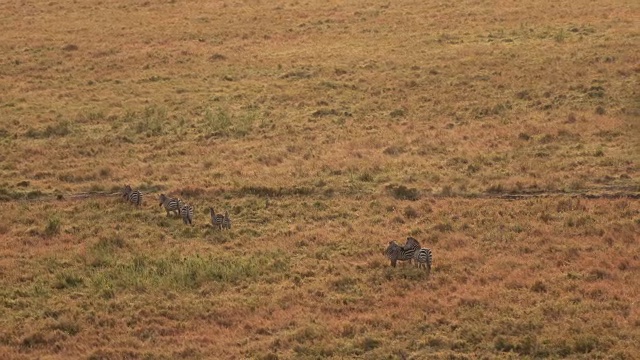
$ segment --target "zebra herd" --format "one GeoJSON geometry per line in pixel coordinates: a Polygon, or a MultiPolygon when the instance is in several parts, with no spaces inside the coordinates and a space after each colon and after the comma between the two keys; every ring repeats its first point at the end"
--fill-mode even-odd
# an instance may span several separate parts
{"type": "MultiPolygon", "coordinates": [[[[428,274],[430,274],[432,263],[432,251],[428,248],[422,248],[418,241],[412,237],[408,237],[406,243],[402,246],[391,240],[384,252],[385,256],[391,261],[391,266],[395,267],[398,261],[412,261],[420,268],[425,268],[428,274]]],[[[178,198],[174,198],[161,194],[159,197],[159,206],[163,206],[168,216],[175,214],[182,217],[184,224],[193,225],[194,208],[191,204],[184,203],[178,198]]],[[[223,214],[215,213],[214,209],[210,206],[209,210],[212,226],[221,230],[226,229],[231,229],[231,220],[228,211],[223,214]]],[[[142,193],[138,190],[134,190],[127,184],[122,191],[122,195],[124,199],[133,204],[140,206],[142,202],[142,193]]]]}
{"type": "MultiPolygon", "coordinates": [[[[183,202],[181,199],[169,197],[162,193],[159,197],[159,206],[163,206],[168,216],[175,214],[182,217],[184,224],[193,225],[194,210],[194,206],[183,202]]],[[[231,229],[231,220],[228,212],[225,211],[224,215],[215,213],[214,209],[210,206],[211,223],[213,227],[221,230],[226,229],[231,229]]],[[[123,198],[139,207],[142,202],[142,193],[138,190],[133,190],[130,185],[126,185],[122,191],[123,198]]]]}
{"type": "Polygon", "coordinates": [[[397,261],[412,261],[420,268],[424,267],[429,275],[431,270],[432,260],[432,251],[428,248],[422,248],[418,241],[412,237],[408,237],[406,242],[403,246],[399,245],[394,241],[390,241],[388,246],[385,250],[385,255],[391,262],[392,267],[396,266],[397,261]]]}

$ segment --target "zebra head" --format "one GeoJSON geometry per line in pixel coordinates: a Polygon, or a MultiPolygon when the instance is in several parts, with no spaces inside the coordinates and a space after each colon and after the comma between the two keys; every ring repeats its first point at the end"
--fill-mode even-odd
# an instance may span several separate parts
{"type": "Polygon", "coordinates": [[[165,194],[161,194],[159,197],[160,204],[158,205],[161,206],[165,203],[165,202],[167,198],[166,198],[165,194]]]}
{"type": "Polygon", "coordinates": [[[404,244],[404,249],[420,249],[421,247],[419,243],[415,238],[411,237],[407,237],[407,241],[405,245],[404,244]]]}
{"type": "Polygon", "coordinates": [[[125,185],[125,186],[122,191],[122,196],[126,198],[132,191],[132,189],[130,185],[125,185]]]}
{"type": "Polygon", "coordinates": [[[396,242],[395,240],[391,240],[393,241],[389,241],[388,245],[383,252],[383,254],[387,254],[396,249],[400,247],[396,242]]]}

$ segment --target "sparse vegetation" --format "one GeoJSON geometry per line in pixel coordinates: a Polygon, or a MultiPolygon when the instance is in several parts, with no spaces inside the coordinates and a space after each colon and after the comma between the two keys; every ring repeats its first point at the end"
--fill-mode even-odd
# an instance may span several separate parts
{"type": "Polygon", "coordinates": [[[224,359],[361,358],[365,359],[568,358],[638,358],[640,278],[640,211],[637,34],[637,4],[633,1],[423,2],[223,2],[36,1],[2,3],[0,81],[0,201],[4,211],[0,223],[0,352],[4,358],[175,359],[219,358],[224,359]],[[434,251],[431,275],[404,262],[393,269],[381,252],[391,239],[403,243],[409,235],[434,251]],[[161,191],[195,206],[194,226],[185,226],[179,216],[167,216],[156,200],[161,191]],[[207,208],[230,212],[234,227],[224,231],[212,228],[207,208]],[[142,206],[130,206],[118,194],[127,182],[144,193],[142,206]]]}

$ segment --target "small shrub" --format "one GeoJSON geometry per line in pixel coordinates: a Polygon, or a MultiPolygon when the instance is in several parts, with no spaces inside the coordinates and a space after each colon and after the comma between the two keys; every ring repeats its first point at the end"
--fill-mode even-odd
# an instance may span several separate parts
{"type": "Polygon", "coordinates": [[[55,324],[54,325],[50,327],[55,330],[59,330],[72,336],[78,334],[80,331],[80,326],[77,322],[69,320],[62,320],[55,324]]]}
{"type": "Polygon", "coordinates": [[[64,51],[76,51],[80,48],[77,45],[73,44],[67,44],[62,47],[63,52],[64,51]]]}
{"type": "Polygon", "coordinates": [[[45,228],[44,232],[45,236],[50,237],[57,235],[60,233],[61,224],[59,219],[54,217],[53,218],[49,218],[49,219],[45,228]]]}
{"type": "Polygon", "coordinates": [[[162,135],[164,133],[163,128],[163,124],[166,119],[166,114],[164,118],[158,117],[157,113],[154,117],[152,110],[148,107],[146,114],[147,116],[143,117],[140,121],[138,121],[135,127],[135,132],[139,134],[146,134],[147,137],[162,135]]]}
{"type": "Polygon", "coordinates": [[[560,43],[564,42],[567,37],[567,33],[562,29],[561,28],[555,36],[554,35],[554,40],[559,43],[560,43]]]}
{"type": "Polygon", "coordinates": [[[391,193],[391,195],[395,198],[399,200],[405,200],[416,201],[420,199],[420,194],[418,190],[414,188],[409,188],[403,185],[389,185],[385,188],[391,193]]]}
{"type": "Polygon", "coordinates": [[[365,182],[371,182],[375,179],[374,178],[372,174],[368,172],[363,172],[358,178],[360,181],[365,182]]]}
{"type": "Polygon", "coordinates": [[[419,215],[417,211],[413,208],[411,206],[407,206],[404,210],[404,214],[406,218],[413,219],[419,217],[419,215]]]}
{"type": "Polygon", "coordinates": [[[527,141],[531,139],[531,136],[529,134],[522,132],[520,133],[519,133],[518,137],[520,140],[524,140],[527,141]]]}
{"type": "Polygon", "coordinates": [[[370,337],[366,337],[361,343],[360,346],[365,352],[373,350],[381,345],[381,341],[370,337]]]}
{"type": "Polygon", "coordinates": [[[499,351],[505,352],[509,352],[514,351],[516,346],[511,342],[503,337],[498,337],[494,343],[494,348],[499,351]]]}
{"type": "Polygon", "coordinates": [[[111,176],[111,169],[108,167],[104,167],[99,170],[99,176],[104,179],[105,178],[107,178],[111,176]]]}
{"type": "Polygon", "coordinates": [[[504,189],[502,185],[503,184],[494,184],[490,186],[489,186],[486,191],[490,194],[499,194],[504,193],[504,189]]]}
{"type": "Polygon", "coordinates": [[[42,133],[42,137],[49,138],[47,137],[58,136],[62,137],[71,133],[70,124],[67,120],[56,123],[58,124],[47,126],[42,133]]]}
{"type": "Polygon", "coordinates": [[[74,288],[80,286],[84,283],[84,280],[80,277],[73,274],[65,273],[58,273],[56,276],[56,281],[54,285],[54,288],[59,290],[67,288],[74,288]]]}
{"type": "Polygon", "coordinates": [[[29,349],[32,348],[42,345],[46,345],[48,342],[45,338],[45,337],[41,332],[37,332],[24,338],[21,343],[21,347],[29,349]]]}
{"type": "Polygon", "coordinates": [[[598,347],[598,338],[592,335],[587,336],[583,336],[576,340],[574,348],[575,352],[582,353],[589,353],[598,347]]]}
{"type": "Polygon", "coordinates": [[[397,146],[392,146],[385,148],[383,151],[383,153],[387,155],[394,156],[399,155],[405,152],[404,148],[397,146]]]}
{"type": "Polygon", "coordinates": [[[453,227],[450,223],[446,222],[442,222],[444,223],[440,223],[433,226],[433,229],[440,232],[449,232],[453,231],[453,227]]]}
{"type": "Polygon", "coordinates": [[[538,280],[531,286],[531,290],[538,293],[542,293],[547,292],[547,288],[545,284],[542,281],[538,280]]]}

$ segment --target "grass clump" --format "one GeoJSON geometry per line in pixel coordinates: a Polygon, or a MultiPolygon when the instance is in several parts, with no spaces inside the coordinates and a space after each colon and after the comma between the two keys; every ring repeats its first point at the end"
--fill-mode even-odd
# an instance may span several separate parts
{"type": "Polygon", "coordinates": [[[134,130],[136,134],[143,134],[148,137],[164,135],[165,131],[164,127],[168,119],[167,112],[165,108],[154,106],[149,106],[144,109],[142,113],[133,115],[140,119],[135,123],[134,130]]]}
{"type": "Polygon", "coordinates": [[[37,130],[30,127],[24,135],[28,138],[32,138],[36,139],[40,138],[63,137],[72,134],[71,128],[71,124],[68,120],[64,120],[48,126],[42,130],[37,130]]]}
{"type": "Polygon", "coordinates": [[[397,185],[393,184],[391,185],[387,185],[386,189],[390,193],[393,198],[400,200],[405,200],[416,201],[420,199],[421,195],[418,189],[406,187],[405,185],[397,185]]]}
{"type": "Polygon", "coordinates": [[[56,280],[53,286],[54,288],[59,290],[78,287],[84,284],[84,279],[76,274],[65,272],[56,274],[56,280]]]}
{"type": "Polygon", "coordinates": [[[247,136],[251,131],[256,118],[256,112],[250,111],[238,116],[230,113],[227,109],[221,108],[214,110],[207,108],[204,115],[204,124],[206,137],[235,137],[237,138],[247,136]]]}
{"type": "Polygon", "coordinates": [[[44,230],[44,235],[48,237],[52,237],[57,235],[60,233],[61,227],[61,222],[59,218],[55,217],[52,217],[48,219],[48,220],[44,230]]]}

